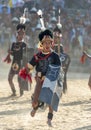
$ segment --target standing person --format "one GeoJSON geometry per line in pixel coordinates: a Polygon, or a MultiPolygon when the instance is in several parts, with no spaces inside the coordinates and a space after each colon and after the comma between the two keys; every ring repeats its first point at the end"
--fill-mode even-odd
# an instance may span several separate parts
{"type": "MultiPolygon", "coordinates": [[[[60,66],[60,60],[58,54],[54,52],[51,48],[53,43],[53,35],[51,31],[47,29],[45,30],[41,32],[40,32],[39,36],[39,40],[42,46],[42,50],[38,52],[38,53],[34,55],[27,65],[26,69],[27,71],[25,73],[28,71],[28,72],[34,68],[35,68],[36,72],[36,84],[33,96],[32,106],[33,108],[31,112],[31,116],[34,117],[35,114],[39,107],[40,103],[38,99],[39,97],[42,86],[43,83],[47,72],[48,66],[52,64],[59,66],[60,66]]],[[[51,125],[51,121],[53,117],[53,111],[52,106],[49,105],[48,119],[47,122],[50,126],[51,125]]],[[[22,69],[20,72],[20,76],[22,71],[22,69]]]]}
{"type": "MultiPolygon", "coordinates": [[[[80,60],[82,64],[83,63],[84,63],[86,59],[87,58],[91,60],[91,55],[90,55],[85,51],[83,51],[83,55],[82,55],[80,60]]],[[[88,85],[91,90],[91,73],[88,81],[88,85]]]]}
{"type": "Polygon", "coordinates": [[[61,63],[64,75],[63,82],[63,93],[66,93],[67,89],[67,74],[70,63],[71,62],[70,57],[67,53],[64,52],[63,46],[61,42],[63,41],[61,41],[62,39],[62,29],[61,31],[62,25],[61,24],[57,24],[53,31],[54,37],[54,45],[53,49],[54,49],[57,54],[58,52],[58,54],[60,58],[61,63]]]}
{"type": "MultiPolygon", "coordinates": [[[[18,75],[18,74],[21,67],[22,67],[23,59],[23,52],[26,47],[26,44],[22,41],[24,37],[25,33],[25,25],[23,24],[18,24],[17,26],[17,30],[16,39],[17,41],[12,43],[12,45],[10,49],[8,51],[8,56],[5,60],[5,61],[9,61],[11,55],[13,58],[12,62],[8,76],[8,81],[12,92],[11,96],[16,96],[16,92],[15,87],[13,81],[14,76],[17,75],[18,75]]],[[[20,87],[22,87],[21,78],[18,76],[18,82],[19,84],[20,96],[24,95],[23,94],[23,89],[20,87]]]]}
{"type": "Polygon", "coordinates": [[[68,54],[64,52],[63,45],[61,43],[60,48],[60,58],[63,70],[64,74],[63,87],[63,93],[66,93],[67,89],[67,74],[71,60],[69,55],[68,54]]]}

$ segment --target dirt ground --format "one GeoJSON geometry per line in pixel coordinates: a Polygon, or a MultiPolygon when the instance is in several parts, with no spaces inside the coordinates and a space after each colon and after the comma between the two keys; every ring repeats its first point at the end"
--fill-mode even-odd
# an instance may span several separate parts
{"type": "Polygon", "coordinates": [[[66,94],[64,95],[60,101],[59,105],[58,112],[54,112],[54,117],[52,123],[53,126],[51,127],[48,126],[46,122],[47,118],[48,109],[44,110],[39,110],[33,118],[30,116],[31,106],[31,96],[34,86],[34,81],[33,83],[30,91],[24,93],[24,94],[21,98],[19,95],[19,91],[16,76],[14,80],[17,92],[17,96],[14,98],[10,98],[11,91],[8,82],[7,77],[9,69],[9,65],[3,64],[2,62],[0,70],[0,130],[91,130],[91,92],[88,86],[88,80],[89,74],[83,73],[72,73],[68,72],[68,82],[67,80],[68,86],[68,90],[66,94]]]}

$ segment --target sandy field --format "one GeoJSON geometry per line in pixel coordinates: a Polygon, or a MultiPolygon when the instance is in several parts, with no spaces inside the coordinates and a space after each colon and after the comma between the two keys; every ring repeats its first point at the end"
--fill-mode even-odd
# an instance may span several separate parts
{"type": "Polygon", "coordinates": [[[88,82],[88,80],[89,74],[83,73],[72,73],[68,72],[68,82],[67,80],[68,86],[68,90],[66,94],[64,95],[60,101],[59,105],[58,112],[54,112],[54,117],[52,123],[52,127],[49,127],[46,122],[47,120],[47,116],[48,110],[46,107],[46,110],[39,110],[33,118],[30,116],[31,106],[31,96],[34,86],[35,82],[34,81],[32,85],[30,91],[23,93],[25,94],[21,97],[19,97],[19,91],[16,77],[15,76],[14,81],[16,88],[17,92],[17,96],[13,98],[10,98],[11,91],[7,80],[7,77],[9,69],[9,65],[3,64],[2,62],[0,70],[0,130],[91,130],[91,92],[87,84],[88,82]]]}

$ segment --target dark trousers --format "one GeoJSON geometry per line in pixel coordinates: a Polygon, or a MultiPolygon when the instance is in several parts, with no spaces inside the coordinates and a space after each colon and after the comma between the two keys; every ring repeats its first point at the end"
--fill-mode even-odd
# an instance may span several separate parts
{"type": "Polygon", "coordinates": [[[18,77],[17,78],[19,86],[19,89],[21,89],[21,78],[18,76],[18,71],[15,71],[11,68],[8,75],[8,80],[12,93],[16,94],[14,93],[16,93],[15,87],[13,81],[15,75],[17,75],[18,77]]]}

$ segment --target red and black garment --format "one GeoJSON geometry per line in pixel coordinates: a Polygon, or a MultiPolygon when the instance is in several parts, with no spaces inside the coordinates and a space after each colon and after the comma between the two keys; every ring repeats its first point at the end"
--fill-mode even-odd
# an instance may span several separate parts
{"type": "Polygon", "coordinates": [[[42,76],[46,75],[46,74],[49,64],[61,65],[60,62],[60,61],[59,57],[57,53],[53,52],[47,54],[41,53],[43,52],[38,52],[38,53],[33,56],[33,58],[28,62],[33,66],[35,66],[36,72],[41,72],[42,76]]]}

